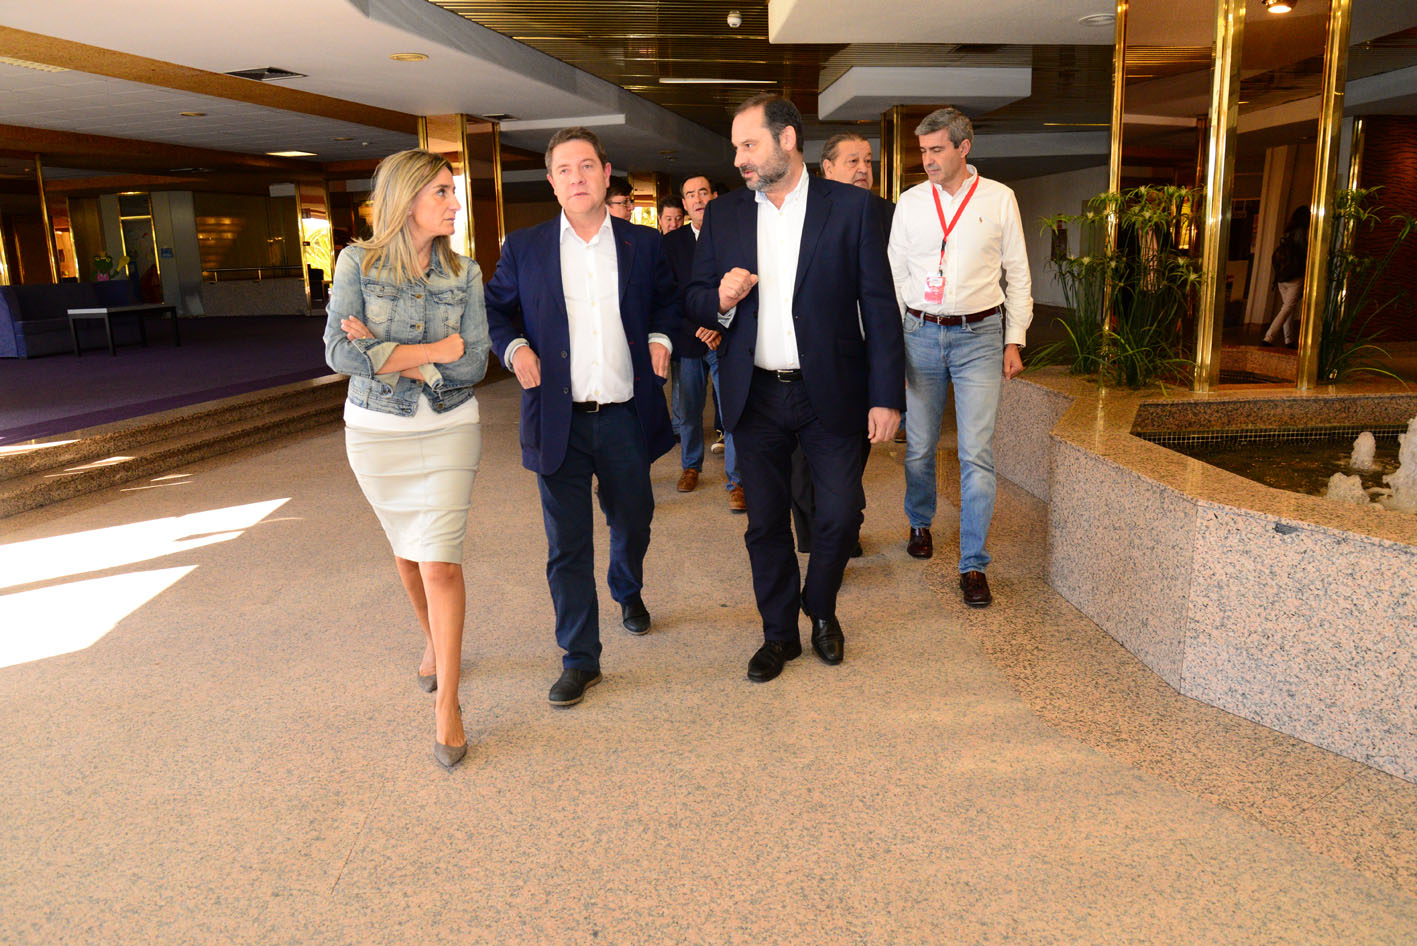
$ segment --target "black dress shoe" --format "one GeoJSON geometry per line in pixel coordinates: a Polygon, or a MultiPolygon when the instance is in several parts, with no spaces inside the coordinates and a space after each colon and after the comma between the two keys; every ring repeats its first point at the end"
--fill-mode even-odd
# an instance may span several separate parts
{"type": "Polygon", "coordinates": [[[911,527],[907,548],[908,554],[915,558],[924,559],[930,558],[933,553],[932,537],[928,527],[920,528],[911,527]]]}
{"type": "Polygon", "coordinates": [[[815,618],[813,622],[811,638],[812,648],[823,662],[832,665],[841,663],[844,656],[844,636],[839,623],[835,618],[815,618]]]}
{"type": "Polygon", "coordinates": [[[750,659],[747,677],[754,682],[767,682],[780,674],[785,663],[801,655],[802,649],[799,641],[791,641],[769,640],[750,659]]]}
{"type": "Polygon", "coordinates": [[[970,571],[960,574],[960,584],[964,601],[969,606],[975,608],[986,608],[992,603],[992,596],[984,573],[980,571],[970,571]]]}
{"type": "Polygon", "coordinates": [[[622,603],[622,624],[624,628],[633,634],[642,635],[648,632],[651,626],[651,617],[644,604],[641,595],[636,593],[622,603]]]}
{"type": "Polygon", "coordinates": [[[549,691],[548,700],[553,706],[571,706],[581,701],[587,688],[601,681],[602,677],[599,671],[590,671],[567,667],[549,691]]]}

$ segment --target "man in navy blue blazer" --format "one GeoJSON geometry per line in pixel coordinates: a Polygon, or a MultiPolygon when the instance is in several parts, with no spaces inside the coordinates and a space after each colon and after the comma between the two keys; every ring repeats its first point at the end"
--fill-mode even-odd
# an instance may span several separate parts
{"type": "Polygon", "coordinates": [[[717,198],[706,210],[684,305],[697,323],[724,330],[719,352],[723,420],[736,442],[750,520],[745,537],[765,642],[748,663],[750,680],[771,681],[801,650],[797,616],[799,608],[812,620],[812,649],[829,665],[842,661],[845,638],[835,612],[844,567],[859,534],[865,500],[861,479],[871,443],[887,442],[894,435],[904,403],[904,361],[902,328],[879,221],[866,190],[808,175],[803,162],[801,113],[786,99],[770,94],[752,97],[739,108],[731,125],[736,164],[748,187],[717,198]],[[800,443],[808,462],[816,500],[812,548],[803,585],[789,525],[791,454],[800,443]]]}
{"type": "Polygon", "coordinates": [[[524,466],[537,473],[548,545],[547,576],[556,616],[556,640],[564,651],[562,674],[548,693],[551,704],[566,707],[580,701],[586,688],[600,681],[600,644],[592,530],[592,475],[599,481],[599,500],[610,529],[609,589],[621,607],[623,627],[637,635],[648,632],[651,620],[641,594],[654,503],[649,474],[650,464],[674,445],[663,393],[680,307],[658,231],[610,217],[605,200],[612,169],[594,133],[576,126],[556,132],[546,150],[547,175],[563,211],[554,220],[509,234],[485,296],[493,347],[523,387],[520,434],[524,466]]]}

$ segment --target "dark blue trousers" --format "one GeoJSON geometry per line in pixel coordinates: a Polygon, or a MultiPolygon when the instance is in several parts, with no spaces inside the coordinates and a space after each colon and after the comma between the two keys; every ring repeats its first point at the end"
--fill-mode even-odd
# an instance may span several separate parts
{"type": "Polygon", "coordinates": [[[610,559],[607,580],[613,599],[619,603],[640,592],[643,585],[643,562],[649,543],[654,504],[645,438],[632,402],[606,406],[596,413],[573,413],[566,458],[556,472],[538,477],[548,547],[547,578],[555,611],[557,644],[564,650],[563,667],[597,671],[601,651],[594,559],[591,478],[599,482],[599,502],[610,530],[610,559]]]}
{"type": "Polygon", "coordinates": [[[844,434],[827,429],[816,416],[803,383],[783,383],[771,374],[755,370],[743,413],[734,431],[749,520],[745,540],[750,560],[755,595],[767,640],[799,640],[798,619],[799,606],[815,618],[835,617],[837,596],[849,557],[859,534],[865,502],[862,480],[868,445],[860,430],[844,434]],[[792,455],[799,443],[806,458],[815,497],[811,547],[805,583],[802,583],[790,525],[792,455]]]}

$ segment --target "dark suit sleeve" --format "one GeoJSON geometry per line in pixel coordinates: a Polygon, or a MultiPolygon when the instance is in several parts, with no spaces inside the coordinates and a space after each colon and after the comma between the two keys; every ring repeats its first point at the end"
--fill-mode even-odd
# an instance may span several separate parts
{"type": "Polygon", "coordinates": [[[692,323],[717,331],[723,331],[724,327],[719,320],[719,303],[718,288],[723,274],[716,257],[712,225],[714,207],[712,202],[705,207],[703,222],[696,244],[693,256],[692,275],[684,294],[685,317],[692,323]]]}
{"type": "Polygon", "coordinates": [[[653,307],[650,315],[649,332],[662,334],[673,340],[677,333],[682,313],[682,305],[677,283],[665,249],[663,240],[656,232],[655,239],[655,258],[653,307]]]}
{"type": "Polygon", "coordinates": [[[872,201],[863,201],[859,249],[860,269],[858,303],[867,348],[869,406],[905,410],[904,354],[903,330],[879,216],[872,201]]]}
{"type": "Polygon", "coordinates": [[[494,276],[485,289],[486,315],[494,355],[501,361],[510,342],[524,336],[524,321],[520,301],[517,254],[515,241],[509,240],[504,244],[494,276]]]}

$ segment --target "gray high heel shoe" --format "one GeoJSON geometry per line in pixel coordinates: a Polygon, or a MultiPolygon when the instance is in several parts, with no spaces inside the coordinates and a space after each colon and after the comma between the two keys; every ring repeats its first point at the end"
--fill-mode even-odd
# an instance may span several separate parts
{"type": "Polygon", "coordinates": [[[467,752],[467,745],[457,746],[447,746],[435,740],[434,757],[437,762],[446,769],[450,771],[463,760],[467,752]]]}
{"type": "Polygon", "coordinates": [[[436,673],[428,675],[417,674],[418,684],[423,691],[429,693],[436,691],[437,687],[437,678],[436,673]]]}

